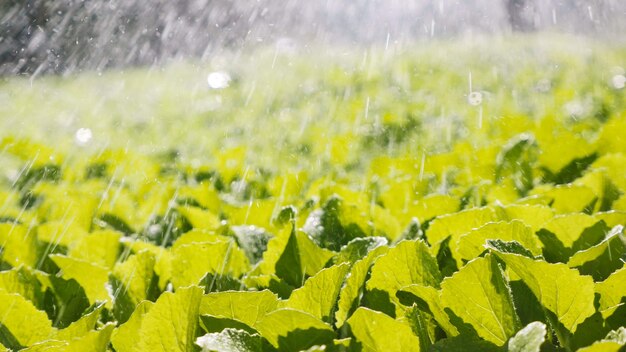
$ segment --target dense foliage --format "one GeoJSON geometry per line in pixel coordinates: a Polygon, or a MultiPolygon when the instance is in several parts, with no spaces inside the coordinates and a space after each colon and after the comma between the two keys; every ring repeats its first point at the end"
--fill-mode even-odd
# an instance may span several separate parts
{"type": "MultiPolygon", "coordinates": [[[[155,123],[138,122],[147,132],[129,143],[110,138],[111,147],[93,150],[67,147],[62,132],[33,140],[49,122],[39,116],[59,113],[48,106],[17,105],[53,87],[68,94],[89,96],[90,86],[79,92],[71,82],[49,80],[41,91],[25,90],[22,80],[2,83],[11,96],[1,115],[42,122],[19,131],[4,129],[0,146],[3,171],[0,180],[0,350],[53,351],[302,351],[620,351],[626,342],[626,247],[623,227],[626,223],[626,123],[624,89],[613,79],[626,56],[618,50],[558,48],[551,42],[512,50],[482,46],[460,49],[444,44],[426,53],[364,59],[362,66],[317,65],[315,72],[301,70],[309,59],[291,58],[299,78],[281,80],[269,89],[260,72],[241,71],[228,89],[197,94],[208,103],[219,97],[220,107],[200,112],[182,98],[171,105],[155,103],[161,114],[155,123]],[[153,152],[147,133],[162,142],[163,152],[153,152]],[[176,125],[180,110],[190,113],[187,127],[176,125]],[[204,158],[187,150],[212,150],[204,158]],[[468,71],[473,75],[471,93],[467,91],[468,71]]],[[[93,129],[95,134],[131,135],[139,131],[114,124],[93,129]]],[[[101,111],[82,117],[81,123],[103,123],[101,111]]],[[[114,116],[124,116],[109,104],[106,111],[114,116]]],[[[141,106],[143,91],[132,102],[141,106]]]]}

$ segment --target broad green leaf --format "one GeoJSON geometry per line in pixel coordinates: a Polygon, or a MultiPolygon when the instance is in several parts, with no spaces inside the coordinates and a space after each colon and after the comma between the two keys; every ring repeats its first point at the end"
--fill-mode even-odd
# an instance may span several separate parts
{"type": "Polygon", "coordinates": [[[218,333],[210,333],[200,337],[196,340],[196,344],[201,348],[203,352],[217,351],[224,352],[254,352],[261,351],[262,347],[262,341],[259,335],[255,334],[251,335],[246,331],[228,328],[218,333]]]}
{"type": "Polygon", "coordinates": [[[418,337],[414,334],[409,326],[394,319],[382,313],[362,307],[360,307],[347,321],[352,333],[358,342],[360,342],[362,351],[420,351],[420,343],[418,337]]]}
{"type": "Polygon", "coordinates": [[[163,291],[170,280],[172,275],[172,252],[160,246],[157,246],[151,243],[140,241],[124,241],[127,247],[134,253],[138,253],[144,250],[149,251],[154,254],[156,262],[154,268],[155,273],[159,276],[159,288],[163,291]]]}
{"type": "Polygon", "coordinates": [[[37,239],[42,242],[44,242],[51,246],[57,246],[70,247],[75,244],[87,235],[87,230],[77,224],[60,220],[53,220],[37,226],[37,239]]]}
{"type": "Polygon", "coordinates": [[[440,291],[432,287],[415,284],[412,284],[404,287],[398,291],[397,295],[400,300],[407,299],[412,305],[415,301],[414,297],[415,297],[427,304],[428,309],[444,332],[450,337],[459,335],[459,328],[452,323],[450,319],[450,315],[446,312],[446,308],[443,304],[440,295],[440,291]]]}
{"type": "Polygon", "coordinates": [[[177,209],[179,213],[183,216],[191,223],[192,227],[196,229],[209,230],[216,230],[221,226],[221,222],[218,216],[217,216],[210,211],[204,210],[200,208],[189,206],[182,206],[177,209]]]}
{"type": "Polygon", "coordinates": [[[23,225],[7,223],[0,223],[0,263],[4,262],[13,267],[24,265],[32,268],[36,267],[38,258],[35,232],[23,225]]]}
{"type": "Polygon", "coordinates": [[[591,275],[595,281],[602,281],[608,278],[610,274],[623,266],[626,253],[626,246],[622,234],[623,230],[623,226],[616,226],[611,232],[604,241],[588,249],[575,253],[567,263],[569,267],[576,268],[584,275],[591,275]]]}
{"type": "Polygon", "coordinates": [[[515,220],[519,220],[532,228],[533,232],[540,230],[544,224],[554,217],[555,213],[553,209],[547,206],[541,205],[519,205],[515,204],[504,207],[499,212],[501,218],[508,221],[515,220]]]}
{"type": "Polygon", "coordinates": [[[255,264],[261,260],[265,251],[267,250],[267,245],[271,235],[261,228],[251,225],[249,226],[232,226],[231,229],[233,234],[236,239],[238,245],[246,254],[251,263],[255,264]]]}
{"type": "Polygon", "coordinates": [[[114,331],[111,337],[111,342],[116,351],[123,352],[140,351],[138,345],[141,327],[144,319],[149,311],[153,307],[154,303],[149,301],[144,301],[138,304],[129,319],[114,331]]]}
{"type": "Polygon", "coordinates": [[[45,313],[36,309],[30,301],[17,294],[0,293],[0,343],[5,346],[12,349],[19,349],[47,339],[54,331],[52,324],[45,313]]]}
{"type": "Polygon", "coordinates": [[[457,336],[445,338],[432,345],[429,351],[432,352],[463,352],[470,351],[493,352],[502,352],[502,347],[496,345],[490,342],[471,335],[460,335],[457,336]]]}
{"type": "Polygon", "coordinates": [[[428,351],[428,350],[438,338],[439,330],[438,325],[436,320],[428,308],[428,306],[419,305],[415,302],[411,307],[407,308],[406,312],[404,316],[405,321],[409,324],[414,334],[418,337],[420,344],[420,350],[424,351],[428,351]]]}
{"type": "Polygon", "coordinates": [[[335,335],[331,327],[313,316],[307,313],[287,308],[279,309],[265,315],[263,319],[255,325],[260,334],[273,346],[277,348],[281,351],[297,351],[309,348],[314,345],[322,345],[332,342],[335,335]]]}
{"type": "Polygon", "coordinates": [[[172,276],[171,281],[175,288],[191,285],[198,284],[203,277],[208,273],[221,274],[227,274],[237,278],[248,271],[249,263],[247,258],[243,252],[237,247],[233,240],[229,242],[220,242],[192,243],[178,247],[173,251],[172,266],[172,276]]]}
{"type": "Polygon", "coordinates": [[[609,332],[605,338],[601,340],[596,342],[589,346],[578,350],[578,351],[589,352],[614,352],[623,351],[624,347],[626,344],[626,328],[620,327],[619,329],[609,332]]]}
{"type": "Polygon", "coordinates": [[[499,346],[504,345],[507,341],[520,327],[519,319],[516,314],[508,284],[504,277],[501,269],[493,256],[489,255],[484,258],[478,258],[471,261],[452,276],[443,280],[441,287],[441,300],[446,309],[450,309],[461,319],[472,326],[480,337],[499,346]]]}
{"type": "Polygon", "coordinates": [[[546,186],[543,188],[538,187],[531,191],[530,195],[538,195],[550,199],[551,207],[558,213],[563,213],[561,214],[580,212],[588,209],[592,210],[594,205],[597,200],[597,197],[591,189],[585,186],[564,185],[560,185],[555,187],[550,186],[546,186]]]}
{"type": "Polygon", "coordinates": [[[343,287],[340,292],[337,311],[335,315],[336,323],[336,327],[341,327],[349,316],[359,305],[359,298],[362,294],[365,287],[366,280],[371,267],[376,261],[381,256],[388,252],[389,248],[385,246],[383,247],[378,247],[370,252],[361,260],[356,261],[353,265],[343,287]]]}
{"type": "Polygon", "coordinates": [[[489,223],[462,236],[457,240],[455,249],[452,254],[458,253],[458,260],[470,260],[481,254],[485,249],[485,244],[488,239],[497,239],[505,241],[517,241],[532,252],[535,256],[541,254],[541,247],[534,233],[530,227],[518,220],[514,220],[510,222],[505,222],[489,223]]]}
{"type": "MultiPolygon", "coordinates": [[[[174,293],[167,292],[163,293],[155,303],[143,317],[140,322],[141,326],[139,330],[139,334],[133,338],[137,341],[138,351],[155,351],[159,350],[176,351],[189,351],[193,350],[198,322],[198,310],[202,296],[202,289],[196,286],[186,288],[180,288],[174,293]]],[[[124,352],[123,349],[118,352],[124,352]]]]}
{"type": "Polygon", "coordinates": [[[540,322],[532,322],[515,334],[508,342],[508,352],[540,352],[540,348],[544,341],[545,341],[547,329],[546,325],[540,322]]]}
{"type": "Polygon", "coordinates": [[[487,223],[498,220],[494,211],[489,208],[475,208],[448,215],[441,216],[434,219],[430,224],[426,234],[427,241],[433,246],[433,253],[437,253],[440,245],[446,238],[450,236],[453,243],[457,241],[460,236],[467,233],[472,230],[480,227],[487,223]]]}
{"type": "Polygon", "coordinates": [[[626,267],[622,267],[622,268],[611,274],[607,279],[602,282],[596,283],[595,291],[600,294],[599,306],[599,310],[604,318],[606,319],[615,313],[617,309],[624,305],[623,298],[626,297],[626,267]]]}
{"type": "Polygon", "coordinates": [[[304,279],[304,270],[300,253],[297,232],[291,227],[287,226],[278,232],[276,236],[269,241],[267,250],[263,255],[263,259],[252,273],[256,275],[261,274],[270,275],[274,274],[284,280],[290,285],[294,287],[300,287],[304,279]]]}
{"type": "Polygon", "coordinates": [[[53,336],[54,340],[68,341],[85,336],[87,334],[95,328],[97,323],[104,308],[104,304],[100,304],[102,305],[97,306],[93,311],[85,315],[75,322],[71,324],[66,328],[59,330],[57,330],[53,336]]]}
{"type": "Polygon", "coordinates": [[[381,291],[387,293],[391,302],[397,302],[396,292],[403,287],[413,284],[419,284],[438,288],[442,278],[437,262],[431,255],[425,243],[419,239],[414,241],[405,241],[401,242],[391,249],[385,254],[381,256],[371,268],[371,276],[366,285],[368,291],[381,291]]]}
{"type": "Polygon", "coordinates": [[[574,243],[580,236],[583,230],[592,226],[599,221],[592,216],[579,213],[572,213],[574,214],[561,215],[554,218],[545,224],[544,224],[543,228],[553,233],[562,244],[566,247],[571,248],[574,243]]]}
{"type": "Polygon", "coordinates": [[[299,230],[296,235],[301,264],[305,274],[309,276],[312,276],[319,272],[329,261],[335,254],[335,253],[327,249],[319,247],[304,233],[299,230]]]}
{"type": "Polygon", "coordinates": [[[49,340],[36,344],[22,351],[33,352],[55,351],[62,352],[106,352],[110,341],[110,337],[115,327],[114,323],[107,323],[102,329],[95,331],[90,331],[81,336],[67,340],[62,341],[56,340],[49,340]]]}
{"type": "Polygon", "coordinates": [[[137,305],[144,300],[152,300],[156,299],[157,293],[157,282],[154,274],[155,258],[152,252],[145,250],[133,255],[132,255],[125,261],[116,265],[111,273],[110,280],[115,297],[114,302],[114,313],[117,319],[123,323],[128,319],[137,305]]]}
{"type": "Polygon", "coordinates": [[[60,328],[68,327],[72,323],[80,319],[87,308],[91,305],[87,297],[83,288],[78,284],[76,280],[66,280],[55,275],[49,275],[40,271],[34,271],[42,286],[46,289],[45,303],[44,307],[49,314],[53,316],[54,326],[60,328]]]}
{"type": "Polygon", "coordinates": [[[236,320],[254,328],[261,319],[268,313],[276,309],[279,301],[277,296],[273,293],[267,290],[261,291],[253,291],[243,292],[229,291],[207,294],[202,297],[199,312],[200,315],[210,315],[220,318],[224,318],[236,320]]]}
{"type": "Polygon", "coordinates": [[[559,322],[563,324],[565,328],[574,333],[579,324],[589,317],[594,314],[594,285],[592,277],[580,275],[575,269],[570,269],[564,263],[553,264],[540,260],[534,260],[520,255],[495,252],[495,254],[507,264],[507,269],[511,270],[523,280],[544,307],[556,315],[559,322]]]}
{"type": "Polygon", "coordinates": [[[384,237],[364,237],[362,238],[357,238],[351,241],[346,245],[342,247],[340,252],[335,259],[335,263],[339,263],[346,262],[353,263],[364,258],[368,253],[378,247],[388,245],[388,240],[384,237]]]}
{"type": "Polygon", "coordinates": [[[109,271],[105,268],[100,266],[86,261],[61,255],[50,255],[50,257],[61,270],[61,276],[67,280],[74,279],[82,286],[91,304],[98,302],[105,302],[110,300],[106,287],[108,281],[109,271]]]}
{"type": "Polygon", "coordinates": [[[18,267],[10,270],[0,271],[0,293],[14,293],[18,294],[32,302],[37,307],[41,308],[44,293],[41,285],[36,276],[32,271],[24,267],[18,267]]]}
{"type": "Polygon", "coordinates": [[[119,232],[108,230],[94,232],[78,239],[75,244],[68,252],[68,256],[73,258],[80,259],[108,268],[113,268],[118,258],[120,250],[120,240],[123,235],[119,232]]]}
{"type": "Polygon", "coordinates": [[[304,285],[300,288],[293,291],[290,297],[283,305],[286,308],[291,308],[309,313],[317,318],[331,324],[332,309],[335,305],[346,275],[351,267],[345,263],[322,270],[312,277],[305,281],[304,285]]]}

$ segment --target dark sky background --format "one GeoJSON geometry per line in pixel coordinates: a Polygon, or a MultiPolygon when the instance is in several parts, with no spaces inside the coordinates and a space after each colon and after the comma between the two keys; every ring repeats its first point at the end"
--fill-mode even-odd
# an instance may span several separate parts
{"type": "Polygon", "coordinates": [[[207,58],[224,50],[244,50],[258,46],[322,44],[356,46],[369,45],[408,44],[417,40],[489,33],[510,33],[514,30],[529,31],[553,31],[588,35],[611,41],[622,41],[626,28],[626,0],[354,0],[348,1],[330,0],[308,1],[286,0],[180,0],[5,0],[0,2],[0,74],[66,73],[84,69],[95,70],[132,65],[151,65],[178,58],[207,58]]]}

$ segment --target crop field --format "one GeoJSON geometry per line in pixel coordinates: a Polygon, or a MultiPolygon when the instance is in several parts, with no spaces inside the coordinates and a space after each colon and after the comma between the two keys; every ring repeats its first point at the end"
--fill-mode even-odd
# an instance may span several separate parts
{"type": "Polygon", "coordinates": [[[0,351],[512,351],[623,351],[626,339],[626,48],[557,35],[432,41],[401,50],[381,47],[359,52],[325,51],[313,46],[296,50],[263,50],[217,57],[209,62],[174,62],[164,67],[0,80],[0,351]]]}

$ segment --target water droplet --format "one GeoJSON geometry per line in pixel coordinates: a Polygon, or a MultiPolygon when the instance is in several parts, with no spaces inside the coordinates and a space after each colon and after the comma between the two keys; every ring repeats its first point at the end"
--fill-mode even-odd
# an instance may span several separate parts
{"type": "Polygon", "coordinates": [[[483,97],[481,92],[471,92],[468,96],[468,103],[473,106],[478,106],[482,104],[483,97]]]}
{"type": "Polygon", "coordinates": [[[626,76],[621,74],[619,74],[614,76],[613,75],[611,82],[613,87],[618,90],[624,89],[626,86],[626,76]]]}
{"type": "Polygon", "coordinates": [[[226,88],[230,85],[231,79],[230,75],[223,71],[217,71],[209,74],[207,78],[208,85],[212,89],[222,89],[226,88]]]}
{"type": "Polygon", "coordinates": [[[92,139],[93,135],[91,129],[87,128],[81,128],[76,131],[75,136],[75,141],[77,145],[83,146],[87,144],[92,139]]]}
{"type": "Polygon", "coordinates": [[[535,87],[536,91],[540,92],[541,93],[548,93],[552,88],[552,83],[549,79],[545,79],[545,78],[538,81],[535,87]]]}

